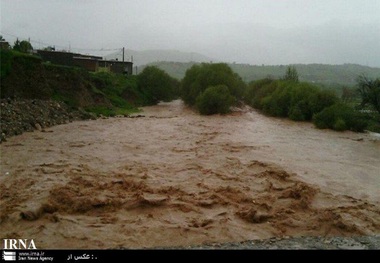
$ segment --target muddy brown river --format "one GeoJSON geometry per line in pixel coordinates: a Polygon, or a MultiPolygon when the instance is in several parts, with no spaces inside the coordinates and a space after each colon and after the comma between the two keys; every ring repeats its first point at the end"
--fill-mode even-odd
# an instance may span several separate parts
{"type": "Polygon", "coordinates": [[[24,133],[1,144],[0,205],[0,238],[33,238],[37,248],[111,248],[126,247],[135,248],[192,245],[214,242],[226,242],[287,236],[344,236],[380,234],[380,140],[376,135],[315,129],[311,123],[301,123],[266,117],[249,108],[240,109],[227,116],[200,116],[185,107],[180,100],[144,108],[142,118],[114,118],[71,123],[50,128],[43,132],[24,133]]]}

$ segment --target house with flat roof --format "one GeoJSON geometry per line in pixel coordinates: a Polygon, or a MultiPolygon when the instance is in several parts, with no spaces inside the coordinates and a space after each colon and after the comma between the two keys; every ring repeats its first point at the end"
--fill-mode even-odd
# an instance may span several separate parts
{"type": "Polygon", "coordinates": [[[99,56],[88,55],[84,55],[76,53],[67,52],[51,50],[37,50],[37,54],[45,61],[49,62],[53,64],[69,66],[74,66],[83,68],[91,72],[106,71],[115,73],[120,74],[132,75],[133,63],[128,61],[108,60],[103,60],[103,58],[99,56]]]}
{"type": "Polygon", "coordinates": [[[10,49],[11,46],[10,46],[9,42],[5,41],[6,40],[1,40],[0,43],[0,49],[10,49]]]}
{"type": "Polygon", "coordinates": [[[132,62],[113,60],[100,60],[99,62],[98,60],[100,70],[107,71],[120,74],[132,75],[133,71],[133,64],[132,62]]]}

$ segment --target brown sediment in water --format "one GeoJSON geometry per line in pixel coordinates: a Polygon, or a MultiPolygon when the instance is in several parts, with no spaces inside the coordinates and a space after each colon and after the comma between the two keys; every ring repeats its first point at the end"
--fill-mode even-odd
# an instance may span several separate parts
{"type": "Polygon", "coordinates": [[[171,103],[145,108],[145,118],[112,119],[73,123],[51,128],[51,133],[31,133],[12,138],[8,142],[1,144],[0,219],[1,238],[33,238],[38,248],[102,248],[194,245],[209,242],[239,241],[277,236],[298,236],[302,235],[345,236],[380,233],[379,177],[379,144],[366,134],[340,133],[313,129],[309,124],[296,123],[264,117],[247,108],[227,116],[202,117],[185,108],[179,100],[171,103]]]}

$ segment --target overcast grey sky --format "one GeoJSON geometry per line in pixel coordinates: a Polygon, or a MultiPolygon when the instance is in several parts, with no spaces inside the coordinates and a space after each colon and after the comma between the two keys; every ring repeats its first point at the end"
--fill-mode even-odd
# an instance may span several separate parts
{"type": "MultiPolygon", "coordinates": [[[[380,67],[380,0],[133,0],[1,0],[1,34],[13,43],[15,35],[21,38],[31,38],[35,47],[44,46],[36,41],[65,48],[100,49],[110,49],[124,47],[135,50],[158,49],[173,49],[192,52],[198,52],[218,60],[241,63],[260,64],[326,63],[333,64],[352,63],[380,67]]],[[[86,53],[95,53],[90,50],[80,50],[86,53]]]]}

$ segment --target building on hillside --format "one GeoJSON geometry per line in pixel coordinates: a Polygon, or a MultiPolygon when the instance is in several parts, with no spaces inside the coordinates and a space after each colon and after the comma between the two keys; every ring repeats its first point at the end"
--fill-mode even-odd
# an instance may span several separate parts
{"type": "Polygon", "coordinates": [[[37,50],[37,55],[41,57],[43,61],[49,62],[53,64],[69,66],[74,66],[74,54],[69,52],[57,51],[41,50],[37,50]]]}
{"type": "Polygon", "coordinates": [[[0,49],[10,49],[11,46],[10,46],[9,42],[2,40],[0,42],[0,49]]]}
{"type": "Polygon", "coordinates": [[[74,66],[77,66],[85,69],[88,71],[93,72],[97,72],[99,67],[99,60],[85,57],[73,57],[74,66]]]}
{"type": "Polygon", "coordinates": [[[83,68],[91,72],[104,71],[120,74],[132,75],[133,63],[125,61],[125,62],[120,61],[116,60],[103,60],[103,58],[98,56],[86,55],[68,52],[43,50],[38,50],[37,53],[43,60],[55,64],[69,66],[75,66],[83,68]]]}
{"type": "Polygon", "coordinates": [[[114,73],[121,74],[132,75],[133,65],[133,63],[131,62],[124,61],[124,62],[116,60],[102,60],[100,61],[99,62],[99,67],[103,69],[105,71],[113,72],[114,73]]]}

